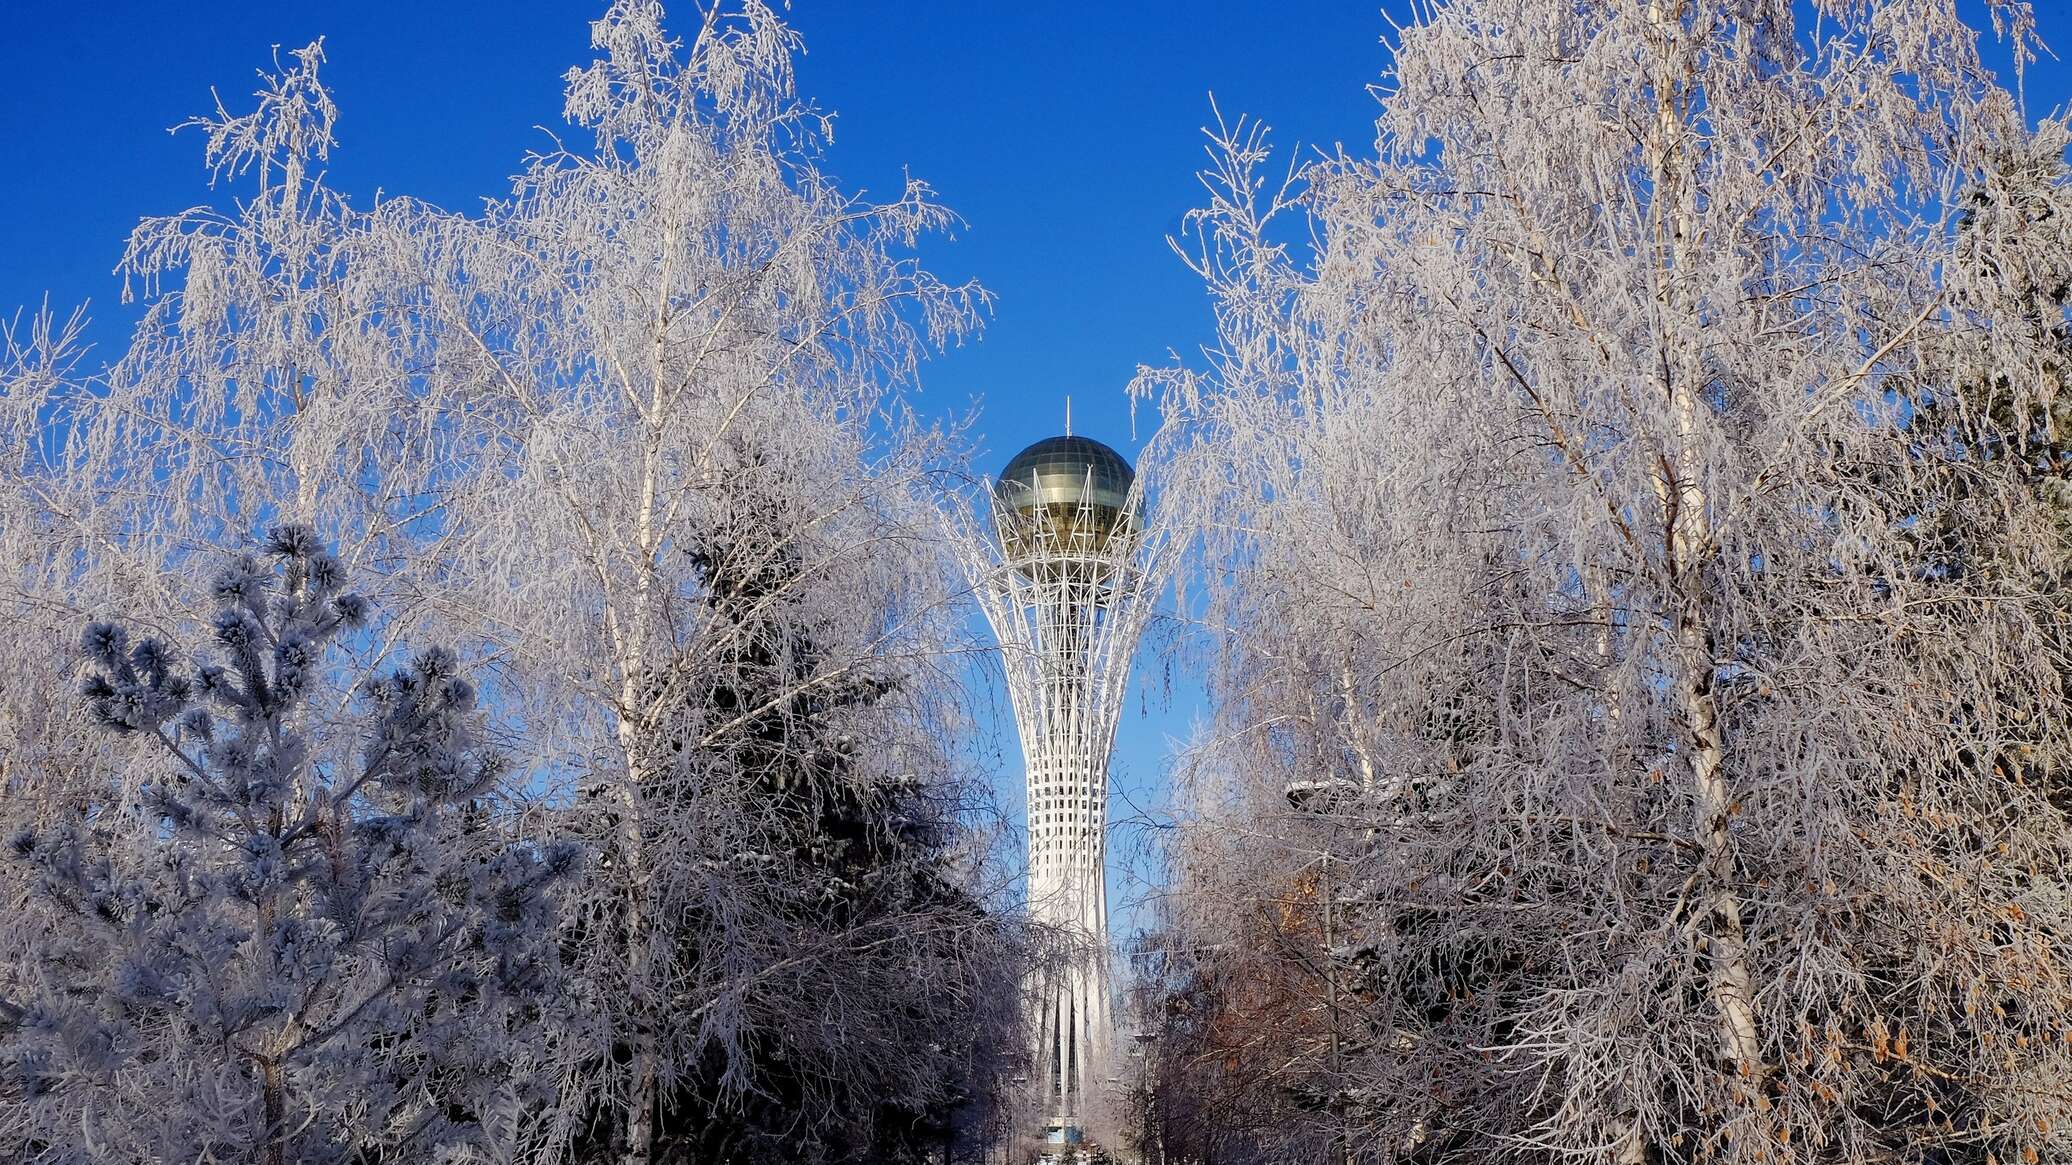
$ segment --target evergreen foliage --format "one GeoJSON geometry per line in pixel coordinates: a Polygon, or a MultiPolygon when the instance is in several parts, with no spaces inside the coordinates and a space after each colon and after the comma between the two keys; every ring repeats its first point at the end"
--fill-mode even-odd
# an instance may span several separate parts
{"type": "Polygon", "coordinates": [[[480,742],[475,693],[447,651],[433,649],[360,685],[358,715],[334,719],[321,710],[340,689],[337,640],[366,624],[370,604],[345,588],[344,568],[306,526],[272,530],[263,556],[241,555],[214,579],[213,661],[187,670],[167,643],[100,622],[85,631],[85,704],[106,733],[149,739],[154,770],[141,781],[110,773],[105,798],[90,813],[13,835],[10,854],[33,871],[34,895],[18,919],[38,931],[9,978],[1,1049],[21,1101],[16,1142],[33,1161],[455,1159],[496,1145],[500,1110],[522,1103],[526,1082],[505,1075],[503,1043],[524,1037],[554,979],[550,887],[576,867],[569,845],[538,847],[498,837],[477,807],[500,773],[500,760],[480,742]]]}

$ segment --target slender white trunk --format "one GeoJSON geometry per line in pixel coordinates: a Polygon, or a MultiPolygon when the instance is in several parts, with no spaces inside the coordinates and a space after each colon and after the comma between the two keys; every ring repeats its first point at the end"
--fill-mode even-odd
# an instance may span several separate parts
{"type": "Polygon", "coordinates": [[[645,673],[643,652],[633,656],[620,690],[623,710],[616,727],[626,766],[621,841],[626,856],[627,964],[632,1030],[626,1034],[631,1047],[628,1107],[626,1165],[646,1165],[652,1158],[659,1058],[656,1029],[660,1019],[654,999],[652,937],[646,898],[649,879],[644,833],[645,791],[650,783],[641,728],[633,712],[648,695],[641,690],[641,678],[645,673]]]}
{"type": "MultiPolygon", "coordinates": [[[[1674,484],[1672,544],[1676,647],[1679,666],[1676,695],[1687,733],[1688,760],[1694,795],[1694,831],[1702,856],[1704,893],[1697,926],[1700,948],[1707,960],[1709,992],[1718,1015],[1723,1055],[1740,1080],[1737,1090],[1747,1102],[1762,1105],[1760,1086],[1764,1072],[1743,914],[1734,887],[1736,872],[1730,821],[1735,809],[1725,767],[1726,743],[1714,682],[1713,652],[1703,590],[1702,570],[1717,549],[1706,513],[1704,491],[1686,476],[1674,484]]],[[[1679,393],[1677,413],[1682,427],[1694,407],[1687,392],[1679,393]]]]}
{"type": "MultiPolygon", "coordinates": [[[[648,1165],[653,1156],[654,1122],[658,1104],[660,1006],[655,997],[651,928],[645,901],[648,874],[642,825],[649,774],[639,710],[658,695],[641,687],[657,682],[648,665],[662,583],[658,558],[661,540],[659,513],[667,407],[669,299],[681,233],[673,222],[664,228],[652,332],[648,343],[647,398],[642,409],[645,433],[634,536],[636,549],[631,648],[623,677],[618,732],[626,760],[629,803],[624,836],[629,855],[629,977],[634,987],[630,1106],[626,1165],[648,1165]]],[[[630,397],[638,393],[635,384],[626,384],[630,397]]]]}
{"type": "Polygon", "coordinates": [[[1698,312],[1691,300],[1691,255],[1699,229],[1695,187],[1688,152],[1687,108],[1694,65],[1684,34],[1684,0],[1650,5],[1659,63],[1655,79],[1657,114],[1656,139],[1649,144],[1657,255],[1655,296],[1661,316],[1659,368],[1674,430],[1662,455],[1658,485],[1668,539],[1666,570],[1677,667],[1674,691],[1687,735],[1686,748],[1694,802],[1694,829],[1703,864],[1698,941],[1707,962],[1708,991],[1718,1016],[1722,1056],[1738,1078],[1737,1093],[1749,1102],[1761,1105],[1762,1057],[1743,914],[1733,886],[1736,874],[1730,819],[1735,809],[1726,771],[1726,739],[1715,688],[1714,652],[1705,591],[1705,574],[1719,551],[1702,474],[1708,405],[1700,398],[1703,370],[1683,328],[1696,326],[1698,312]]]}
{"type": "MultiPolygon", "coordinates": [[[[618,735],[626,766],[620,843],[625,853],[628,1000],[634,1020],[631,1031],[626,1033],[631,1050],[626,1162],[630,1165],[646,1165],[651,1156],[656,1102],[657,1057],[652,996],[651,938],[646,904],[647,868],[642,826],[643,792],[647,777],[638,727],[630,715],[619,716],[618,735]]],[[[621,688],[622,706],[631,709],[640,695],[636,674],[630,670],[621,688]]]]}
{"type": "MultiPolygon", "coordinates": [[[[1706,511],[1706,496],[1686,471],[1673,485],[1671,538],[1677,660],[1676,696],[1688,736],[1688,760],[1694,795],[1694,831],[1702,856],[1704,893],[1698,921],[1699,945],[1708,962],[1709,992],[1718,1014],[1723,1055],[1740,1080],[1738,1091],[1749,1102],[1761,1104],[1759,1085],[1764,1074],[1744,922],[1734,885],[1736,873],[1730,821],[1735,809],[1725,767],[1726,743],[1714,682],[1715,671],[1709,623],[1706,618],[1702,571],[1717,549],[1706,511]]],[[[1676,395],[1680,438],[1689,441],[1695,406],[1686,390],[1676,395]]]]}

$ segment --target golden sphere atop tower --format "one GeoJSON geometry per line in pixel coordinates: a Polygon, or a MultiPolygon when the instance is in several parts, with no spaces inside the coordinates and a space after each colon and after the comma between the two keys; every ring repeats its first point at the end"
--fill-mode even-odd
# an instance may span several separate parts
{"type": "Polygon", "coordinates": [[[1128,505],[1135,472],[1121,454],[1100,441],[1074,435],[1048,437],[1027,447],[1008,462],[994,486],[996,521],[1004,550],[1012,561],[1028,558],[1070,559],[1104,554],[1115,535],[1133,536],[1138,528],[1136,517],[1128,505]]]}

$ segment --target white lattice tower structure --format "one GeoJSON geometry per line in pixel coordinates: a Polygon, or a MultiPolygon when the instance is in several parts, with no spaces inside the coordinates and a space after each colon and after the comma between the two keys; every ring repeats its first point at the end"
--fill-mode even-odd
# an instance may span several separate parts
{"type": "Polygon", "coordinates": [[[1025,759],[1030,872],[1028,898],[1033,921],[1066,937],[1081,954],[1027,986],[1034,1006],[1034,1083],[1054,1134],[1083,1129],[1100,1084],[1107,1079],[1112,1026],[1104,865],[1108,765],[1137,644],[1162,586],[1165,539],[1139,521],[1143,492],[1127,462],[1106,444],[1070,435],[1041,441],[1014,457],[991,490],[993,529],[968,529],[961,540],[971,581],[998,641],[1025,759]]]}

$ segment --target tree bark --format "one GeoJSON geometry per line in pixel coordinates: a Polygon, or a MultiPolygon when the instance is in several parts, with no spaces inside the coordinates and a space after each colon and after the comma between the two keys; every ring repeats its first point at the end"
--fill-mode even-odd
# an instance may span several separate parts
{"type": "Polygon", "coordinates": [[[262,1108],[265,1125],[265,1165],[286,1165],[285,1138],[285,1103],[283,1074],[279,1059],[269,1057],[260,1060],[262,1083],[262,1108]]]}

